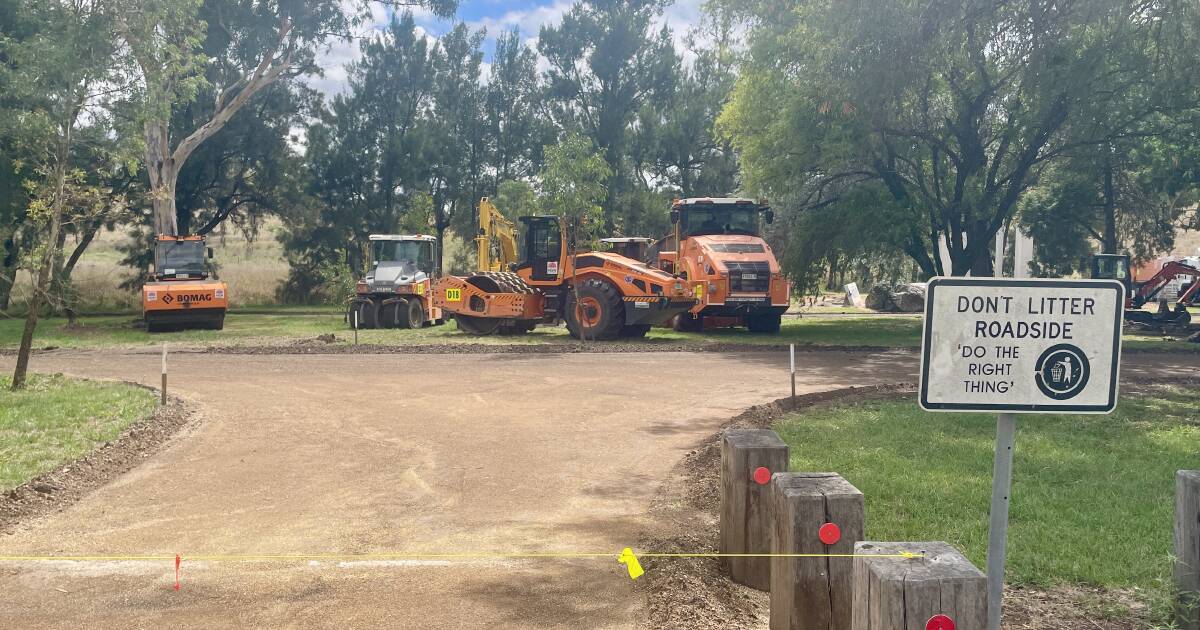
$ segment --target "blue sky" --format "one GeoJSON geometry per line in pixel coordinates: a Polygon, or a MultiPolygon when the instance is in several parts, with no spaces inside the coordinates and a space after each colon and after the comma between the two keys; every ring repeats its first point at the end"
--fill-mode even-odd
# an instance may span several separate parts
{"type": "MultiPolygon", "coordinates": [[[[461,0],[456,20],[465,22],[474,29],[486,28],[487,38],[484,45],[485,61],[490,60],[497,33],[518,26],[527,45],[536,46],[536,39],[541,25],[556,24],[572,5],[572,0],[461,0]]],[[[321,56],[319,62],[325,72],[325,77],[312,80],[310,84],[327,94],[336,94],[344,89],[346,76],[343,68],[345,64],[358,58],[359,54],[357,42],[337,42],[321,56]]],[[[677,0],[668,7],[659,21],[668,24],[675,34],[677,48],[687,61],[689,55],[683,50],[682,39],[686,32],[700,21],[702,0],[677,0]]],[[[436,18],[427,12],[417,11],[414,18],[431,39],[442,35],[453,26],[454,21],[436,18]]],[[[386,10],[376,7],[375,25],[386,23],[388,16],[386,10]]],[[[372,27],[365,26],[364,33],[372,27]]]]}

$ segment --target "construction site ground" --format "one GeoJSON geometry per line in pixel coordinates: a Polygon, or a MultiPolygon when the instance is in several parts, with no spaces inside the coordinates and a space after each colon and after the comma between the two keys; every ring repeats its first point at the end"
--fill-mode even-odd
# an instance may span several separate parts
{"type": "MultiPolygon", "coordinates": [[[[111,559],[0,562],[0,627],[409,627],[447,628],[520,627],[622,628],[648,625],[654,580],[631,582],[615,558],[622,548],[656,540],[680,540],[691,526],[661,504],[678,490],[679,466],[737,414],[788,394],[787,354],[777,351],[487,354],[280,354],[176,353],[169,358],[171,390],[190,411],[188,422],[161,444],[144,443],[128,471],[55,510],[8,525],[0,536],[0,555],[38,557],[106,556],[111,559]],[[515,559],[495,555],[509,552],[604,553],[612,556],[515,559]],[[410,553],[462,555],[435,559],[398,559],[385,556],[410,553]],[[174,585],[174,554],[183,556],[179,591],[174,585]]],[[[814,351],[797,355],[800,393],[915,381],[918,357],[909,351],[858,352],[814,351]]],[[[133,350],[60,350],[35,354],[34,370],[158,385],[160,358],[156,348],[133,350]]],[[[1195,355],[1139,353],[1126,356],[1121,377],[1130,381],[1200,375],[1200,362],[1195,355]]],[[[760,616],[733,620],[696,619],[697,624],[762,626],[760,616]]],[[[11,370],[14,357],[3,356],[0,369],[11,370]]],[[[737,591],[729,596],[753,599],[755,594],[737,591]]]]}

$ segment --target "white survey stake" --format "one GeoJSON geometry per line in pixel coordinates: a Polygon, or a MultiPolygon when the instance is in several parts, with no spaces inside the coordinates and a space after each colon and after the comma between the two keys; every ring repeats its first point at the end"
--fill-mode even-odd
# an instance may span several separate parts
{"type": "Polygon", "coordinates": [[[1120,282],[1105,280],[1046,280],[974,278],[936,278],[928,284],[923,340],[920,403],[924,409],[936,411],[973,411],[1109,413],[1116,405],[1125,288],[1120,282]]]}

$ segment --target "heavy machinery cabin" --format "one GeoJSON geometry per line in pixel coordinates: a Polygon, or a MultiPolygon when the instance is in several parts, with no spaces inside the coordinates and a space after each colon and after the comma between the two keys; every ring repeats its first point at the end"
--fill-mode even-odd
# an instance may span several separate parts
{"type": "Polygon", "coordinates": [[[744,325],[753,332],[779,332],[782,315],[790,305],[790,288],[770,247],[760,235],[760,216],[770,223],[774,217],[768,206],[749,199],[727,198],[691,198],[674,201],[671,211],[674,232],[655,243],[648,252],[649,263],[684,277],[697,301],[690,311],[675,318],[675,329],[682,331],[700,331],[707,325],[744,325]]]}
{"type": "Polygon", "coordinates": [[[564,320],[572,337],[594,340],[644,336],[652,326],[690,308],[694,303],[684,283],[674,276],[613,252],[573,251],[560,219],[550,216],[527,216],[519,218],[525,229],[520,261],[507,260],[518,251],[513,224],[488,215],[496,209],[485,199],[481,202],[478,273],[465,277],[446,276],[438,280],[433,287],[434,303],[454,316],[460,330],[471,334],[516,333],[531,331],[537,324],[555,324],[564,320]],[[490,254],[490,240],[494,237],[500,241],[500,256],[493,264],[490,254]]]}
{"type": "Polygon", "coordinates": [[[419,328],[443,323],[442,311],[430,301],[430,287],[435,275],[437,248],[437,237],[425,235],[406,235],[374,234],[369,236],[371,251],[371,267],[365,277],[356,283],[356,295],[351,301],[347,315],[348,324],[360,328],[419,328]]]}
{"type": "Polygon", "coordinates": [[[221,330],[228,305],[227,286],[222,281],[210,280],[205,260],[212,257],[212,249],[206,248],[205,236],[176,236],[160,235],[156,241],[154,253],[154,268],[149,280],[142,288],[143,317],[150,332],[157,332],[195,328],[221,330]]]}

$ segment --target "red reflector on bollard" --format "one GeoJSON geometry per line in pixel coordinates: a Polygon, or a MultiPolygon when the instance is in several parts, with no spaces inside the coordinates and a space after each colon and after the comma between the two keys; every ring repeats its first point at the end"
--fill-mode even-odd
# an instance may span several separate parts
{"type": "Polygon", "coordinates": [[[945,615],[940,614],[934,616],[929,619],[926,625],[926,630],[956,630],[956,623],[949,617],[945,615]]]}
{"type": "Polygon", "coordinates": [[[819,528],[819,538],[825,545],[831,545],[835,544],[841,540],[841,534],[840,527],[833,523],[826,523],[819,528]]]}
{"type": "Polygon", "coordinates": [[[771,476],[771,471],[765,467],[758,467],[753,474],[753,478],[756,483],[760,485],[765,485],[770,482],[771,476]]]}

